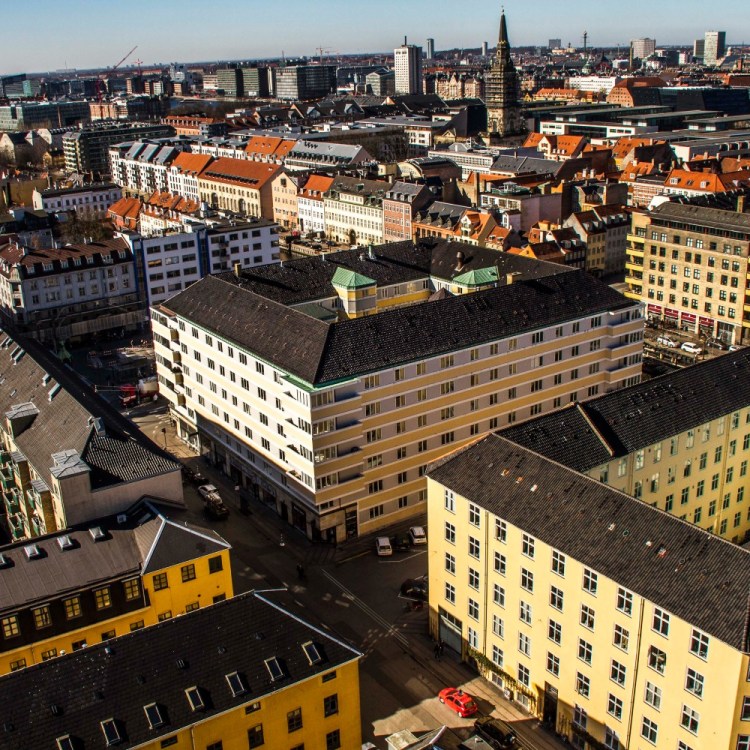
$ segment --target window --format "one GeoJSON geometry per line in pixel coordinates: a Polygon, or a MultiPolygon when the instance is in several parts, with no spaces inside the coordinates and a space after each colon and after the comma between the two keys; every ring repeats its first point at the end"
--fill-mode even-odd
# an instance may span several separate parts
{"type": "Polygon", "coordinates": [[[576,692],[584,697],[588,697],[590,693],[590,681],[588,677],[579,672],[578,672],[576,676],[576,692]]]}
{"type": "Polygon", "coordinates": [[[656,632],[662,634],[660,635],[668,636],[669,628],[669,621],[670,617],[669,614],[658,608],[655,608],[652,624],[652,629],[656,632]]]}
{"type": "Polygon", "coordinates": [[[446,581],[445,586],[445,598],[450,604],[455,604],[455,587],[446,581]]]}
{"type": "Polygon", "coordinates": [[[529,688],[530,682],[530,671],[525,665],[519,664],[518,667],[518,682],[525,686],[529,688]]]}
{"type": "Polygon", "coordinates": [[[632,615],[633,597],[632,593],[619,586],[617,596],[617,609],[622,612],[628,615],[632,615]]]}
{"type": "Polygon", "coordinates": [[[614,635],[613,642],[615,646],[626,652],[628,651],[629,641],[629,631],[619,625],[614,625],[614,635]]]}
{"type": "Polygon", "coordinates": [[[480,577],[478,571],[472,568],[469,568],[468,573],[468,581],[469,587],[478,590],[479,588],[480,577]]]}
{"type": "Polygon", "coordinates": [[[264,743],[263,726],[260,724],[253,727],[248,730],[248,745],[251,750],[254,748],[261,747],[264,743]]]}
{"type": "Polygon", "coordinates": [[[550,606],[551,606],[559,611],[563,611],[564,594],[562,589],[560,589],[554,586],[551,586],[550,593],[550,606]]]}
{"type": "Polygon", "coordinates": [[[698,697],[702,697],[704,682],[704,676],[691,668],[687,668],[685,689],[698,697]]]}
{"type": "Polygon", "coordinates": [[[649,705],[658,710],[661,708],[662,690],[654,684],[648,681],[647,680],[645,688],[644,701],[649,705]]]}
{"type": "Polygon", "coordinates": [[[648,654],[648,666],[661,674],[664,674],[666,665],[667,654],[654,646],[650,646],[648,654]]]}
{"type": "Polygon", "coordinates": [[[586,664],[591,665],[593,648],[592,645],[583,639],[579,638],[578,645],[578,658],[585,662],[586,664]]]}
{"type": "Polygon", "coordinates": [[[153,582],[153,587],[155,591],[165,589],[169,587],[167,573],[160,573],[154,575],[152,580],[153,582]]]}
{"type": "Polygon", "coordinates": [[[562,625],[552,620],[549,620],[548,627],[548,638],[558,645],[562,644],[561,643],[562,631],[562,625]]]}
{"type": "Polygon", "coordinates": [[[3,637],[8,638],[20,635],[20,630],[17,615],[11,615],[1,619],[3,637]]]}
{"type": "Polygon", "coordinates": [[[505,522],[501,520],[496,520],[495,529],[495,536],[496,540],[506,544],[507,541],[507,527],[505,522]]]}
{"type": "Polygon", "coordinates": [[[196,578],[195,568],[195,564],[189,564],[181,567],[181,572],[182,582],[187,582],[196,578]]]}
{"type": "Polygon", "coordinates": [[[493,634],[501,638],[504,638],[504,623],[502,619],[495,614],[493,614],[492,619],[492,628],[493,634]]]}
{"type": "Polygon", "coordinates": [[[338,699],[337,693],[324,698],[324,716],[326,717],[337,714],[339,710],[338,699]]]}
{"type": "Polygon", "coordinates": [[[291,733],[302,728],[303,724],[302,719],[302,708],[297,708],[287,713],[287,720],[288,732],[291,733]]]}
{"type": "Polygon", "coordinates": [[[480,508],[472,503],[469,503],[469,523],[474,526],[479,527],[481,519],[480,512],[480,508]]]}
{"type": "Polygon", "coordinates": [[[223,569],[223,561],[221,556],[210,557],[208,562],[209,564],[209,573],[211,574],[219,572],[223,569]]]}
{"type": "Polygon", "coordinates": [[[81,612],[80,597],[75,596],[64,600],[63,602],[66,618],[69,619],[73,619],[81,616],[81,612]]]}
{"type": "Polygon", "coordinates": [[[493,599],[494,603],[501,607],[505,607],[505,589],[497,584],[493,584],[493,599]]]}
{"type": "Polygon", "coordinates": [[[502,668],[504,661],[504,655],[502,650],[495,644],[493,644],[492,653],[492,659],[493,663],[502,668]]]}
{"type": "Polygon", "coordinates": [[[555,655],[548,651],[547,656],[547,660],[546,667],[549,672],[555,676],[559,676],[560,662],[559,658],[555,655]]]}
{"type": "Polygon", "coordinates": [[[657,724],[647,717],[642,718],[641,736],[648,741],[654,744],[657,742],[658,728],[657,724]]]}
{"type": "Polygon", "coordinates": [[[453,492],[445,488],[444,495],[445,509],[452,513],[456,512],[455,511],[455,497],[453,492]]]}
{"type": "Polygon", "coordinates": [[[502,575],[506,575],[506,557],[498,552],[494,552],[494,571],[502,575]]]}
{"type": "Polygon", "coordinates": [[[137,577],[123,582],[125,597],[126,601],[131,601],[140,597],[140,581],[137,577]]]}
{"type": "Polygon", "coordinates": [[[519,617],[521,621],[527,624],[531,624],[532,620],[532,608],[530,604],[525,602],[521,601],[519,607],[519,617]]]}
{"type": "Polygon", "coordinates": [[[681,716],[681,726],[693,734],[697,734],[699,725],[699,713],[683,704],[681,716]]]}
{"type": "Polygon", "coordinates": [[[595,615],[594,610],[586,605],[581,605],[580,624],[589,629],[593,629],[595,621],[595,615]]]}
{"type": "Polygon", "coordinates": [[[617,683],[619,685],[624,685],[626,680],[626,666],[615,660],[611,660],[610,679],[617,683]]]}
{"type": "Polygon", "coordinates": [[[526,534],[523,534],[522,543],[522,553],[526,556],[532,558],[534,557],[535,542],[534,538],[526,534]]]}
{"type": "Polygon", "coordinates": [[[521,575],[521,586],[526,590],[531,593],[533,593],[534,583],[534,577],[532,572],[522,568],[521,575]]]}
{"type": "Polygon", "coordinates": [[[583,589],[588,592],[592,594],[596,594],[598,585],[598,576],[595,572],[590,570],[591,569],[584,569],[583,584],[583,589]]]}
{"type": "Polygon", "coordinates": [[[609,694],[608,701],[608,705],[607,712],[618,720],[622,718],[623,703],[622,700],[611,694],[609,694]]]}
{"type": "Polygon", "coordinates": [[[693,629],[691,635],[690,648],[690,652],[702,659],[706,660],[708,655],[709,637],[697,629],[693,629]]]}
{"type": "Polygon", "coordinates": [[[531,648],[530,641],[529,637],[523,633],[519,633],[518,648],[520,652],[529,657],[531,648]]]}
{"type": "Polygon", "coordinates": [[[339,750],[341,747],[340,732],[339,728],[326,734],[326,750],[339,750]]]}
{"type": "Polygon", "coordinates": [[[552,556],[552,571],[557,574],[561,576],[565,576],[565,566],[566,560],[565,555],[554,550],[553,549],[552,556]]]}
{"type": "Polygon", "coordinates": [[[451,574],[455,575],[455,562],[456,564],[455,558],[452,554],[445,552],[445,570],[451,574]]]}
{"type": "Polygon", "coordinates": [[[479,559],[480,557],[480,541],[477,539],[470,536],[468,541],[469,547],[469,556],[479,559]]]}
{"type": "Polygon", "coordinates": [[[32,611],[35,627],[41,629],[49,626],[52,624],[49,606],[45,605],[31,610],[32,611]]]}
{"type": "Polygon", "coordinates": [[[112,605],[109,587],[97,589],[94,590],[95,604],[97,609],[102,609],[110,607],[112,605]]]}
{"type": "Polygon", "coordinates": [[[446,521],[445,526],[445,539],[450,543],[455,544],[455,540],[456,530],[454,525],[446,521]]]}

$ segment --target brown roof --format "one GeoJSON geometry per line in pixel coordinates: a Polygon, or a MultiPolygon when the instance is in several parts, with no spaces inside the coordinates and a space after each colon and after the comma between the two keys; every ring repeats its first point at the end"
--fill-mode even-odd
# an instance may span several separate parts
{"type": "Polygon", "coordinates": [[[197,202],[169,192],[159,192],[155,192],[146,199],[144,209],[154,208],[180,212],[181,213],[193,213],[198,211],[200,207],[197,202]]]}
{"type": "Polygon", "coordinates": [[[232,184],[244,187],[249,187],[260,189],[275,176],[281,168],[276,165],[246,160],[227,158],[220,158],[215,161],[200,174],[202,178],[207,180],[232,184]]]}
{"type": "Polygon", "coordinates": [[[137,219],[141,209],[141,202],[139,198],[127,197],[123,197],[110,206],[108,210],[108,214],[114,217],[118,217],[125,221],[129,220],[133,221],[137,219]]]}
{"type": "Polygon", "coordinates": [[[176,168],[183,173],[190,173],[200,175],[213,160],[213,157],[209,155],[180,152],[170,166],[176,168]]]}

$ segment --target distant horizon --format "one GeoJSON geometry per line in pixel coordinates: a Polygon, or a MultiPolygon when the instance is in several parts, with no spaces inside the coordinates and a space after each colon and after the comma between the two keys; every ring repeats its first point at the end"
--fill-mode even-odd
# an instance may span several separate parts
{"type": "MultiPolygon", "coordinates": [[[[374,8],[364,3],[338,0],[287,0],[281,13],[269,13],[261,0],[252,0],[227,23],[225,14],[214,22],[204,3],[196,0],[163,0],[157,6],[146,0],[130,0],[127,17],[136,23],[129,27],[113,27],[118,12],[93,14],[90,0],[70,0],[64,5],[52,0],[37,0],[33,24],[24,9],[16,5],[4,13],[4,54],[0,54],[0,69],[39,74],[110,68],[132,47],[139,45],[122,67],[127,67],[140,58],[146,68],[175,61],[220,62],[238,60],[269,60],[304,57],[317,58],[319,46],[334,56],[391,54],[404,38],[425,48],[427,37],[435,39],[436,51],[480,48],[485,40],[491,49],[496,45],[501,5],[495,0],[475,0],[470,13],[459,11],[449,0],[381,0],[377,7],[377,23],[373,23],[374,8]]],[[[750,37],[750,18],[743,0],[727,0],[719,6],[708,7],[699,0],[662,0],[658,12],[641,2],[647,13],[623,12],[621,3],[577,0],[575,11],[562,13],[556,0],[537,0],[533,5],[509,0],[505,4],[510,42],[513,47],[546,47],[549,38],[560,38],[563,46],[583,47],[583,31],[588,31],[588,48],[628,48],[631,39],[654,38],[658,46],[689,48],[709,30],[731,29],[727,46],[744,44],[750,37]],[[660,38],[683,38],[684,42],[660,42],[660,38]]],[[[98,7],[106,7],[108,0],[99,0],[98,7]]],[[[628,8],[638,8],[636,0],[628,8]]]]}

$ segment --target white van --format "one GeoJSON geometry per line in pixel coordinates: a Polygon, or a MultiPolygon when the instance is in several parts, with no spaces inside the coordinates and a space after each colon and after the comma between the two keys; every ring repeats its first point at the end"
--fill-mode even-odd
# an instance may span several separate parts
{"type": "Polygon", "coordinates": [[[375,545],[376,545],[376,551],[378,556],[391,556],[393,553],[392,547],[390,541],[388,537],[377,537],[375,545]]]}

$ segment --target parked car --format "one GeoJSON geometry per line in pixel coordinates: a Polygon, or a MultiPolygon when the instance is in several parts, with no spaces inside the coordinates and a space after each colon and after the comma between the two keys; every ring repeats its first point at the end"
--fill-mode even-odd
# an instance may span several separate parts
{"type": "Polygon", "coordinates": [[[398,534],[390,538],[391,545],[394,551],[399,552],[409,552],[411,549],[411,541],[408,534],[398,534]]]}
{"type": "Polygon", "coordinates": [[[425,530],[422,526],[411,526],[408,533],[412,544],[415,545],[427,545],[427,538],[425,530]]]}
{"type": "Polygon", "coordinates": [[[695,355],[703,353],[701,346],[693,342],[687,341],[681,344],[680,349],[685,352],[691,354],[695,354],[695,355]]]}
{"type": "Polygon", "coordinates": [[[706,343],[707,348],[712,348],[717,350],[722,351],[726,348],[724,344],[720,341],[716,339],[709,339],[706,343]]]}
{"type": "Polygon", "coordinates": [[[438,695],[439,701],[455,712],[462,718],[467,718],[476,714],[478,707],[473,698],[462,690],[453,687],[449,687],[441,690],[438,695]]]}
{"type": "Polygon", "coordinates": [[[728,351],[733,352],[738,351],[741,347],[738,345],[731,345],[728,347],[728,351]]]}
{"type": "Polygon", "coordinates": [[[219,491],[214,485],[210,484],[198,486],[198,491],[204,501],[207,501],[212,498],[216,497],[216,498],[220,497],[219,491]]]}
{"type": "Polygon", "coordinates": [[[223,520],[227,518],[230,513],[228,508],[219,497],[212,497],[205,502],[204,512],[207,518],[211,520],[223,520]]]}
{"type": "Polygon", "coordinates": [[[404,598],[423,602],[427,600],[428,594],[428,586],[426,577],[406,580],[401,584],[400,591],[400,595],[404,598]]]}
{"type": "Polygon", "coordinates": [[[516,746],[517,735],[513,729],[505,722],[499,719],[488,717],[483,717],[476,720],[474,726],[474,731],[492,747],[496,750],[505,750],[516,746]]]}
{"type": "Polygon", "coordinates": [[[663,346],[670,348],[674,348],[678,346],[678,342],[674,339],[666,335],[662,335],[656,338],[656,342],[658,345],[663,346]]]}
{"type": "Polygon", "coordinates": [[[378,556],[389,556],[393,554],[393,550],[388,537],[376,537],[375,544],[376,552],[378,556]]]}

